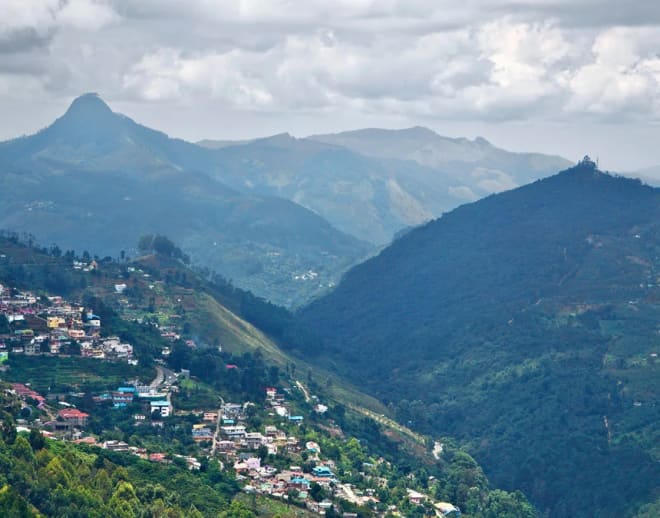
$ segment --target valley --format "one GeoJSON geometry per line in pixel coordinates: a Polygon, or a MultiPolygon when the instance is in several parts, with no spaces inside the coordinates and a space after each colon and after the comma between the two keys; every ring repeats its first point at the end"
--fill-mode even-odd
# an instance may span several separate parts
{"type": "MultiPolygon", "coordinates": [[[[50,513],[50,504],[25,485],[40,488],[47,482],[38,475],[27,474],[43,459],[67,458],[100,477],[98,465],[112,472],[118,464],[128,469],[121,482],[136,488],[134,496],[126,496],[127,486],[116,485],[114,499],[127,499],[126,510],[167,509],[174,515],[195,515],[246,516],[304,516],[316,514],[372,516],[401,512],[409,516],[458,516],[482,516],[504,505],[518,516],[533,517],[533,509],[521,494],[492,490],[477,463],[451,443],[439,455],[431,439],[415,433],[382,414],[388,410],[341,379],[286,354],[279,346],[227,307],[250,295],[206,280],[179,260],[176,247],[161,247],[171,251],[130,260],[87,260],[53,250],[35,250],[11,236],[0,239],[1,316],[0,347],[5,398],[22,410],[4,416],[4,430],[16,426],[19,436],[4,433],[2,440],[16,450],[27,432],[38,461],[9,457],[17,475],[5,483],[3,507],[16,506],[30,516],[38,510],[50,513]],[[191,491],[163,503],[142,488],[147,471],[158,478],[165,469],[191,491]],[[476,481],[479,490],[468,498],[461,490],[464,479],[476,481]],[[124,342],[119,355],[104,348],[104,343],[124,342]]],[[[76,491],[96,491],[83,476],[62,486],[69,510],[85,511],[98,494],[85,504],[75,502],[76,491]]]]}

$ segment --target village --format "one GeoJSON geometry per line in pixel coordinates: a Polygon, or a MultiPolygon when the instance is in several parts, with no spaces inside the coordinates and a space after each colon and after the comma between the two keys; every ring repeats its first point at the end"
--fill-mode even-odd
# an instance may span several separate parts
{"type": "MultiPolygon", "coordinates": [[[[328,409],[298,381],[286,388],[265,387],[262,404],[249,401],[237,403],[225,402],[220,396],[217,408],[179,410],[174,407],[173,398],[191,375],[187,369],[177,373],[164,366],[171,349],[165,346],[161,351],[162,359],[156,359],[156,377],[149,383],[128,379],[119,386],[92,395],[94,410],[81,411],[76,405],[82,394],[39,394],[26,383],[12,383],[12,389],[27,410],[33,407],[39,411],[39,419],[19,419],[17,431],[29,432],[33,427],[47,437],[134,455],[148,461],[162,463],[181,462],[191,470],[199,470],[203,463],[214,461],[224,470],[230,470],[241,484],[245,493],[259,494],[298,505],[321,515],[336,507],[338,499],[375,511],[379,506],[377,487],[387,488],[388,480],[365,472],[358,473],[368,484],[354,484],[344,480],[334,460],[325,456],[318,442],[305,439],[304,434],[297,433],[308,417],[287,399],[295,390],[305,402],[311,403],[311,411],[318,419],[328,409]],[[146,426],[164,428],[170,418],[194,420],[187,431],[197,453],[189,454],[168,452],[117,439],[101,439],[99,434],[89,433],[89,423],[95,412],[130,411],[132,427],[136,430],[146,426]],[[269,423],[258,427],[250,427],[250,408],[257,407],[269,423]],[[298,463],[274,466],[270,461],[285,458],[301,459],[298,463]]],[[[10,355],[33,356],[76,356],[110,362],[124,362],[137,366],[132,345],[123,342],[117,337],[102,337],[102,321],[92,310],[55,296],[46,297],[0,285],[0,314],[9,325],[0,336],[0,369],[10,355]]],[[[460,516],[460,510],[450,503],[434,501],[429,495],[409,489],[406,494],[410,503],[430,507],[436,516],[460,516]]],[[[167,328],[159,332],[166,343],[181,339],[179,330],[167,328]]],[[[386,507],[387,514],[402,516],[394,504],[386,507]]],[[[196,346],[191,340],[184,340],[188,347],[196,346]]],[[[343,512],[346,517],[359,516],[351,512],[343,512]]],[[[124,286],[116,286],[117,293],[123,291],[124,286]]],[[[227,365],[227,369],[237,369],[237,365],[227,365]]]]}
{"type": "Polygon", "coordinates": [[[90,358],[123,361],[136,365],[137,361],[133,357],[133,345],[122,342],[118,337],[101,337],[101,318],[94,314],[92,309],[67,302],[61,296],[39,297],[28,291],[22,291],[0,285],[0,314],[13,329],[0,334],[0,357],[0,362],[8,353],[34,355],[42,354],[57,355],[77,355],[90,358]]]}

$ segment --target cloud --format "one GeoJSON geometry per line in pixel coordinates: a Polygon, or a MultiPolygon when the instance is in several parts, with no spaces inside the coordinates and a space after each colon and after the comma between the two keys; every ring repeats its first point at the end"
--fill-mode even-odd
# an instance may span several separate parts
{"type": "Polygon", "coordinates": [[[452,186],[448,188],[448,193],[452,196],[458,198],[462,200],[471,201],[476,201],[480,197],[474,193],[470,187],[462,185],[460,186],[452,186]]]}
{"type": "Polygon", "coordinates": [[[119,21],[119,17],[112,7],[101,0],[68,0],[62,4],[56,13],[56,17],[57,23],[64,27],[71,27],[77,29],[91,31],[95,31],[111,23],[119,21]]]}
{"type": "Polygon", "coordinates": [[[660,5],[656,2],[631,2],[622,9],[620,0],[474,0],[463,2],[438,0],[189,0],[184,3],[173,0],[3,0],[3,15],[0,19],[0,72],[3,96],[20,99],[34,95],[63,100],[85,91],[98,91],[110,101],[196,107],[201,111],[228,110],[272,117],[317,116],[355,121],[381,119],[432,125],[440,121],[501,123],[508,122],[641,121],[660,123],[660,5]]]}

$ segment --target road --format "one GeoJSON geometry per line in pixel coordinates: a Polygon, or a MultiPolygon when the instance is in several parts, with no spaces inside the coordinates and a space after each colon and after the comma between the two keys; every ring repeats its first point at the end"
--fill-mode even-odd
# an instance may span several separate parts
{"type": "Polygon", "coordinates": [[[221,405],[218,411],[218,416],[217,420],[215,433],[213,435],[212,447],[211,449],[210,456],[213,457],[217,448],[217,444],[220,433],[220,429],[223,413],[223,409],[225,404],[224,400],[221,396],[219,397],[221,405]]]}
{"type": "Polygon", "coordinates": [[[309,393],[308,391],[300,381],[296,381],[296,384],[299,389],[303,392],[305,399],[306,402],[309,402],[311,398],[309,393]]]}
{"type": "Polygon", "coordinates": [[[156,389],[165,383],[171,384],[176,380],[176,376],[174,371],[158,365],[156,367],[157,372],[156,376],[150,384],[151,389],[156,389]]]}
{"type": "Polygon", "coordinates": [[[433,455],[436,460],[439,460],[441,453],[442,455],[443,449],[443,445],[440,441],[436,441],[435,440],[434,445],[432,452],[433,455]]]}
{"type": "Polygon", "coordinates": [[[378,414],[368,409],[350,404],[346,405],[352,410],[362,414],[391,429],[395,430],[407,436],[420,444],[425,444],[425,440],[423,436],[414,432],[410,429],[391,419],[382,414],[378,414]]]}
{"type": "Polygon", "coordinates": [[[150,384],[150,388],[154,389],[160,386],[163,382],[165,377],[163,368],[159,366],[156,366],[156,370],[157,372],[156,376],[152,381],[150,384]]]}

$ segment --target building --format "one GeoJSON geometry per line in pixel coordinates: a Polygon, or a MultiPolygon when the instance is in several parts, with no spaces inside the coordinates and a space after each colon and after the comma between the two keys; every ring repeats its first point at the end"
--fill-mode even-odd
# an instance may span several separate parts
{"type": "Polygon", "coordinates": [[[66,408],[59,411],[57,415],[65,424],[69,426],[82,427],[86,426],[89,415],[74,408],[66,408]]]}
{"type": "Polygon", "coordinates": [[[246,431],[245,426],[239,425],[234,426],[222,426],[220,429],[223,436],[231,440],[240,439],[246,436],[246,431]]]}
{"type": "Polygon", "coordinates": [[[205,412],[203,415],[203,421],[208,422],[216,422],[218,419],[218,413],[216,412],[205,412]]]}
{"type": "Polygon", "coordinates": [[[192,436],[194,441],[208,441],[213,439],[213,431],[207,426],[203,424],[197,424],[192,426],[192,436]]]}
{"type": "Polygon", "coordinates": [[[324,466],[318,466],[313,468],[313,475],[318,478],[334,478],[335,476],[334,474],[328,467],[324,466]]]}
{"type": "Polygon", "coordinates": [[[116,408],[124,407],[133,402],[134,394],[133,392],[122,391],[121,390],[117,391],[113,391],[111,394],[113,405],[116,408]]]}
{"type": "Polygon", "coordinates": [[[169,417],[172,412],[172,406],[168,400],[155,400],[150,402],[151,413],[159,410],[161,417],[169,417]]]}
{"type": "Polygon", "coordinates": [[[114,440],[108,440],[103,443],[103,449],[108,449],[106,450],[121,452],[129,450],[129,446],[126,442],[114,440]]]}
{"type": "Polygon", "coordinates": [[[251,432],[245,434],[245,439],[246,445],[248,449],[256,449],[260,447],[264,443],[264,439],[261,433],[257,432],[251,432]]]}

